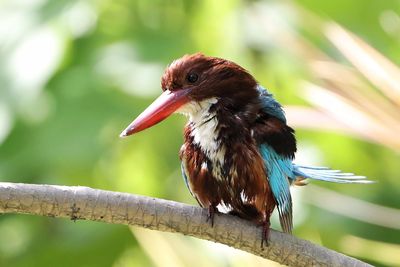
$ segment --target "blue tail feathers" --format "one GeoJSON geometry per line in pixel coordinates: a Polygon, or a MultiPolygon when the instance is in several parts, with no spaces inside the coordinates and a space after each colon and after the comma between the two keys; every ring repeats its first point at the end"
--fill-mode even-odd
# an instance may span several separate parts
{"type": "Polygon", "coordinates": [[[293,167],[293,172],[296,177],[307,178],[315,180],[338,183],[357,183],[359,184],[374,183],[374,181],[367,180],[365,176],[359,176],[352,173],[344,173],[339,170],[333,170],[326,167],[320,167],[302,166],[293,164],[294,168],[293,167]]]}

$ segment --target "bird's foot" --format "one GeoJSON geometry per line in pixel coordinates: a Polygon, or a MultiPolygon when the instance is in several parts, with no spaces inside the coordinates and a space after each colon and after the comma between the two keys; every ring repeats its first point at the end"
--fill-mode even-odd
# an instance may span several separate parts
{"type": "Polygon", "coordinates": [[[218,212],[217,208],[215,206],[211,205],[209,205],[208,210],[207,220],[205,221],[209,222],[209,220],[212,228],[214,225],[214,221],[215,213],[218,212]]]}
{"type": "Polygon", "coordinates": [[[261,244],[261,248],[263,248],[265,243],[266,248],[267,247],[269,246],[270,226],[270,222],[269,219],[262,223],[262,229],[261,244]]]}

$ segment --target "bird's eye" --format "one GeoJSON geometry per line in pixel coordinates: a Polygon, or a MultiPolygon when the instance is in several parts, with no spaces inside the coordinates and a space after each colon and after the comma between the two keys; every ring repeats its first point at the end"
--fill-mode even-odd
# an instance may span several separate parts
{"type": "Polygon", "coordinates": [[[198,75],[195,73],[189,73],[186,78],[189,83],[195,83],[198,79],[198,75]]]}

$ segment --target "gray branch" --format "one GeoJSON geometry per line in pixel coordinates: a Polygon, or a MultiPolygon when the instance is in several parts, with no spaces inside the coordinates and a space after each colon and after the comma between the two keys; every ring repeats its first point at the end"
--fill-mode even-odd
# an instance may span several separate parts
{"type": "Polygon", "coordinates": [[[219,214],[215,216],[215,222],[213,227],[206,221],[207,211],[202,208],[166,200],[123,193],[92,189],[87,187],[77,187],[46,185],[41,185],[10,183],[0,183],[0,213],[19,213],[55,217],[68,218],[72,220],[85,220],[96,221],[114,224],[133,225],[160,231],[177,232],[187,235],[224,244],[288,266],[371,266],[358,260],[287,234],[271,230],[269,246],[261,249],[261,228],[256,226],[252,223],[229,215],[219,214]]]}

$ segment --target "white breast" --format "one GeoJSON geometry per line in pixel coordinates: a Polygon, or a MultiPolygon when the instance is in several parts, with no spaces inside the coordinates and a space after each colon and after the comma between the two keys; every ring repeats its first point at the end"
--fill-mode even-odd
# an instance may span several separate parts
{"type": "Polygon", "coordinates": [[[181,107],[177,112],[182,113],[189,116],[189,124],[191,128],[191,134],[194,140],[194,143],[198,145],[210,160],[212,162],[213,176],[218,179],[223,179],[222,170],[224,165],[226,148],[218,139],[218,121],[215,113],[210,112],[210,107],[219,101],[215,98],[211,98],[200,102],[190,102],[181,107]]]}

